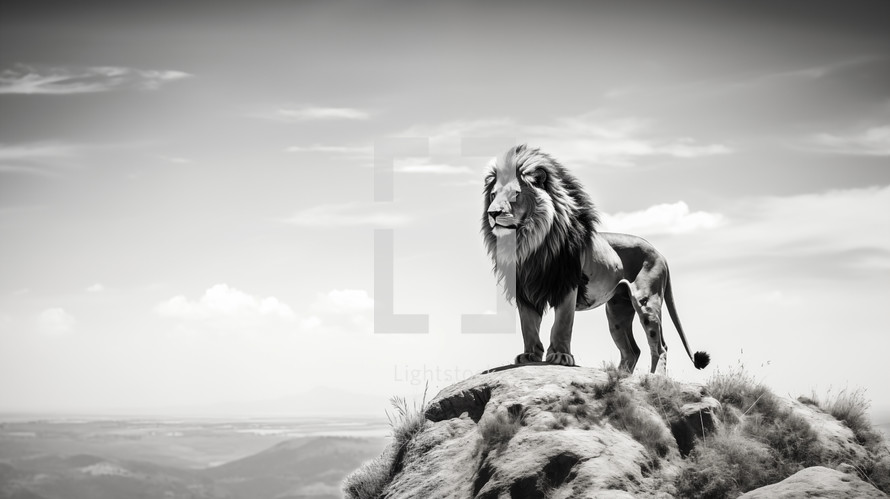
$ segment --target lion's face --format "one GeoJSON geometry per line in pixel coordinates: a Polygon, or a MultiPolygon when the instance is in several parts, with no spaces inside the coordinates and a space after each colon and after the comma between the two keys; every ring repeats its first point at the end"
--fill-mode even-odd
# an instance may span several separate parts
{"type": "Polygon", "coordinates": [[[523,226],[528,215],[534,213],[536,206],[536,197],[530,185],[514,175],[501,175],[500,179],[495,172],[490,182],[490,186],[486,195],[488,200],[486,211],[489,225],[493,233],[497,236],[507,235],[523,226]]]}
{"type": "Polygon", "coordinates": [[[484,191],[485,201],[485,212],[483,222],[483,231],[499,239],[515,235],[521,259],[541,244],[550,231],[556,212],[554,205],[554,197],[550,190],[557,187],[555,183],[555,168],[551,158],[535,149],[520,146],[508,150],[503,156],[496,158],[490,163],[484,191]]]}

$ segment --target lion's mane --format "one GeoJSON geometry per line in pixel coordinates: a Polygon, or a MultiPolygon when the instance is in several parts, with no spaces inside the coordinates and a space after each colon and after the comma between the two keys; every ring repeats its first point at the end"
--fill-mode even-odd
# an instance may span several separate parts
{"type": "Polygon", "coordinates": [[[549,306],[555,306],[572,288],[578,288],[578,298],[582,300],[586,278],[581,269],[582,253],[591,250],[592,238],[599,220],[593,203],[576,178],[552,157],[536,148],[519,145],[508,150],[501,162],[494,163],[485,183],[482,228],[486,249],[494,264],[494,271],[499,281],[504,283],[507,297],[541,313],[549,306]],[[498,238],[493,232],[488,220],[488,208],[497,175],[505,173],[508,168],[513,168],[522,188],[534,191],[534,204],[517,228],[515,262],[501,261],[497,251],[498,238]],[[505,272],[513,263],[516,271],[515,288],[505,272]],[[540,187],[528,182],[528,178],[543,178],[540,187]]]}

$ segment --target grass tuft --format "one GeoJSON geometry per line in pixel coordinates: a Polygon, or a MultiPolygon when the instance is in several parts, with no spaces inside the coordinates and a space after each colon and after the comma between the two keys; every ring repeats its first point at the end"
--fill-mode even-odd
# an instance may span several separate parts
{"type": "Polygon", "coordinates": [[[488,449],[501,449],[514,437],[524,423],[525,417],[525,409],[518,405],[511,406],[507,412],[500,411],[495,413],[483,415],[479,423],[479,429],[483,444],[488,449]]]}
{"type": "Polygon", "coordinates": [[[394,412],[385,412],[390,424],[392,441],[384,452],[379,456],[366,462],[344,479],[342,490],[346,499],[375,499],[381,496],[396,474],[401,470],[404,456],[408,445],[424,428],[426,421],[425,413],[428,384],[425,388],[422,401],[419,408],[416,403],[410,406],[404,397],[392,397],[390,401],[394,412]]]}
{"type": "Polygon", "coordinates": [[[362,464],[359,468],[348,475],[344,480],[342,488],[345,497],[351,499],[375,499],[381,496],[385,488],[392,480],[393,476],[392,471],[393,457],[391,449],[387,449],[383,454],[362,464]]]}
{"type": "Polygon", "coordinates": [[[706,384],[707,391],[722,404],[728,404],[736,407],[746,414],[754,410],[771,419],[777,416],[779,412],[779,406],[775,397],[767,386],[757,381],[745,371],[743,366],[731,369],[727,372],[718,371],[712,375],[706,384]]]}
{"type": "Polygon", "coordinates": [[[851,391],[845,388],[834,396],[829,392],[824,401],[816,401],[823,410],[842,422],[851,429],[859,444],[874,452],[880,452],[885,445],[883,437],[872,425],[868,413],[870,406],[870,401],[866,398],[865,391],[861,389],[851,391]]]}
{"type": "Polygon", "coordinates": [[[736,432],[721,432],[707,437],[696,446],[691,455],[690,464],[685,467],[678,476],[675,483],[680,497],[698,498],[735,497],[742,493],[784,479],[776,471],[774,458],[767,447],[736,432]]]}
{"type": "MultiPolygon", "coordinates": [[[[727,372],[716,372],[706,384],[707,391],[724,405],[720,414],[724,424],[721,430],[699,441],[676,480],[677,489],[682,497],[718,497],[735,496],[748,490],[779,481],[806,467],[820,465],[833,467],[837,464],[819,441],[817,434],[807,421],[787,407],[765,386],[756,380],[740,366],[727,372]]],[[[843,391],[822,401],[815,396],[798,398],[801,403],[819,407],[850,427],[859,442],[867,450],[867,456],[852,463],[862,478],[886,492],[890,489],[890,455],[882,438],[873,428],[867,416],[868,403],[862,391],[843,391]]]]}

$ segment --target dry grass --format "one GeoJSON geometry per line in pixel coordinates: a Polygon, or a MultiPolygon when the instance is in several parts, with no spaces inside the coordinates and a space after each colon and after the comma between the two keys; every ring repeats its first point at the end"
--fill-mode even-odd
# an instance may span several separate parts
{"type": "Polygon", "coordinates": [[[515,405],[508,408],[506,412],[501,411],[496,413],[483,415],[479,422],[479,429],[483,444],[486,449],[501,449],[514,437],[524,423],[525,415],[525,410],[519,405],[515,405]]]}
{"type": "Polygon", "coordinates": [[[794,414],[789,410],[780,417],[769,420],[756,413],[747,419],[742,427],[746,435],[768,446],[776,459],[776,464],[785,475],[790,475],[806,467],[819,465],[824,463],[825,451],[819,442],[816,434],[812,427],[802,418],[794,414]]]}
{"type": "Polygon", "coordinates": [[[425,389],[423,399],[419,407],[415,404],[410,407],[404,397],[392,397],[390,401],[395,412],[391,413],[387,412],[387,416],[391,429],[393,444],[399,450],[399,454],[403,453],[406,446],[423,428],[426,422],[425,416],[427,389],[425,389]]]}
{"type": "MultiPolygon", "coordinates": [[[[724,426],[721,431],[700,441],[675,482],[682,497],[728,497],[780,480],[806,467],[820,465],[831,467],[837,465],[818,441],[816,433],[806,420],[782,405],[778,398],[764,385],[745,372],[743,365],[726,372],[716,372],[706,384],[707,390],[724,405],[722,416],[724,426]]],[[[835,396],[830,395],[822,402],[815,396],[799,398],[802,403],[819,407],[850,427],[859,442],[869,452],[867,457],[851,464],[859,471],[861,477],[886,492],[890,489],[890,459],[880,435],[873,429],[867,416],[868,403],[863,392],[843,390],[835,396]]]]}
{"type": "Polygon", "coordinates": [[[390,424],[392,441],[383,454],[365,463],[358,469],[346,477],[342,485],[344,496],[348,499],[376,499],[382,495],[386,487],[401,469],[404,456],[408,445],[419,432],[423,430],[426,420],[425,414],[428,384],[424,391],[423,399],[419,407],[416,403],[410,406],[404,397],[392,397],[390,401],[394,411],[386,413],[390,424]]]}
{"type": "Polygon", "coordinates": [[[666,456],[674,440],[662,422],[649,416],[638,408],[638,402],[631,397],[629,393],[618,390],[611,393],[605,397],[605,410],[611,423],[618,428],[626,430],[651,453],[655,456],[662,457],[666,456]]]}
{"type": "MultiPolygon", "coordinates": [[[[753,412],[758,412],[769,420],[774,419],[780,415],[781,408],[775,396],[768,387],[757,381],[745,371],[744,366],[740,365],[726,372],[717,371],[706,383],[706,388],[710,395],[718,400],[721,404],[734,406],[741,411],[743,415],[753,412]]],[[[732,414],[728,411],[724,411],[725,415],[732,414]]],[[[738,421],[728,421],[734,423],[738,421]]]]}
{"type": "Polygon", "coordinates": [[[351,499],[375,499],[381,496],[385,488],[392,480],[393,455],[391,449],[387,449],[383,454],[362,464],[361,467],[349,474],[344,480],[342,488],[345,497],[351,499]]]}
{"type": "Polygon", "coordinates": [[[836,395],[832,395],[830,391],[823,400],[813,397],[817,405],[850,428],[859,443],[873,452],[877,452],[882,449],[885,443],[880,433],[873,428],[868,413],[870,402],[866,397],[864,390],[849,390],[845,388],[836,395]]]}
{"type": "Polygon", "coordinates": [[[868,413],[870,402],[862,389],[850,390],[845,388],[835,395],[829,391],[825,397],[819,397],[814,393],[809,397],[802,397],[797,400],[804,398],[845,424],[853,433],[858,443],[868,450],[868,456],[851,464],[856,468],[861,478],[886,493],[890,493],[890,450],[881,433],[872,426],[868,413]]]}
{"type": "Polygon", "coordinates": [[[678,476],[675,482],[680,497],[701,498],[735,497],[742,493],[780,480],[785,477],[776,473],[775,460],[767,447],[737,432],[722,432],[707,437],[693,450],[690,461],[694,464],[686,466],[678,476]]]}

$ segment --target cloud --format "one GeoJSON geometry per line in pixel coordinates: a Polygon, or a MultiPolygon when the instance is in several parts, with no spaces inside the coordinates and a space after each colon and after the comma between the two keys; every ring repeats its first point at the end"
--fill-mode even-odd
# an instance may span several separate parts
{"type": "Polygon", "coordinates": [[[333,290],[327,293],[319,293],[311,308],[318,312],[332,314],[346,314],[372,311],[374,307],[374,301],[365,290],[347,289],[342,290],[333,290]]]}
{"type": "Polygon", "coordinates": [[[540,145],[547,151],[557,155],[563,161],[600,164],[614,166],[634,166],[641,158],[652,157],[671,157],[683,159],[730,154],[734,151],[728,146],[721,144],[702,144],[692,137],[659,137],[652,131],[653,125],[650,120],[637,117],[610,118],[594,112],[578,116],[559,119],[554,125],[530,127],[525,131],[535,145],[540,145]]]}
{"type": "MultiPolygon", "coordinates": [[[[638,100],[642,98],[670,99],[687,98],[693,96],[700,100],[704,96],[741,92],[772,90],[777,86],[794,87],[796,91],[800,91],[800,85],[842,75],[845,70],[871,63],[883,63],[883,58],[876,56],[858,56],[853,58],[837,60],[833,62],[811,66],[801,66],[784,69],[756,72],[723,78],[696,80],[672,85],[637,83],[633,85],[615,87],[605,92],[604,97],[608,99],[630,98],[638,100]]],[[[856,73],[849,71],[851,75],[856,73]]]]}
{"type": "Polygon", "coordinates": [[[274,117],[289,121],[331,120],[366,120],[371,117],[367,112],[353,108],[320,107],[309,106],[300,108],[281,108],[276,111],[274,117]]]}
{"type": "Polygon", "coordinates": [[[34,159],[38,159],[68,157],[74,155],[76,147],[63,144],[37,143],[38,144],[20,145],[6,145],[0,144],[0,162],[26,161],[34,159]]]}
{"type": "Polygon", "coordinates": [[[890,156],[890,125],[883,125],[869,128],[857,133],[842,135],[823,133],[814,135],[807,141],[814,149],[824,152],[840,154],[872,156],[890,156]]]}
{"type": "Polygon", "coordinates": [[[604,230],[610,231],[631,233],[646,236],[660,234],[679,234],[711,229],[718,227],[726,223],[726,219],[722,214],[701,211],[691,212],[689,207],[683,200],[672,204],[661,204],[652,206],[644,210],[631,212],[621,212],[613,215],[605,214],[601,215],[604,230]]]}
{"type": "Polygon", "coordinates": [[[73,332],[77,322],[74,316],[66,312],[61,308],[51,308],[43,311],[38,315],[37,321],[39,330],[49,336],[63,336],[73,332]]]}
{"type": "Polygon", "coordinates": [[[77,94],[103,92],[124,88],[134,88],[146,90],[155,90],[167,83],[191,77],[188,73],[170,70],[144,70],[124,67],[104,66],[75,68],[65,67],[34,67],[20,64],[0,72],[0,94],[55,95],[77,94]]]}
{"type": "Polygon", "coordinates": [[[63,162],[68,161],[75,156],[79,148],[71,145],[48,143],[36,143],[24,145],[10,145],[0,144],[0,173],[19,173],[52,178],[58,175],[51,167],[63,162]]]}
{"type": "Polygon", "coordinates": [[[359,332],[370,333],[373,329],[373,317],[374,301],[365,290],[353,289],[345,289],[341,290],[332,290],[326,293],[318,293],[315,300],[310,307],[314,314],[302,322],[302,326],[306,329],[311,329],[339,333],[352,333],[359,332]]]}
{"type": "Polygon", "coordinates": [[[373,147],[351,146],[343,146],[317,145],[303,146],[292,146],[285,148],[286,152],[296,153],[300,153],[304,152],[309,153],[325,153],[334,154],[357,155],[369,156],[373,154],[373,147]]]}
{"type": "Polygon", "coordinates": [[[408,215],[386,211],[381,211],[372,204],[347,203],[349,204],[323,205],[309,208],[298,212],[285,220],[286,223],[302,227],[317,228],[333,228],[351,226],[371,226],[383,228],[394,227],[404,225],[412,219],[408,215]]]}
{"type": "Polygon", "coordinates": [[[838,190],[782,197],[762,197],[746,199],[726,208],[727,222],[708,233],[697,233],[675,240],[684,247],[674,251],[676,261],[682,261],[713,274],[717,272],[729,273],[741,280],[756,280],[759,287],[768,282],[807,282],[814,280],[840,281],[853,279],[872,281],[890,278],[890,191],[890,186],[838,190]]]}
{"type": "Polygon", "coordinates": [[[740,223],[730,232],[734,239],[747,241],[749,247],[753,241],[768,245],[778,252],[789,251],[798,254],[880,249],[890,251],[890,200],[890,186],[838,190],[786,197],[769,197],[752,200],[746,203],[746,213],[739,213],[740,223]]]}
{"type": "Polygon", "coordinates": [[[731,82],[720,88],[727,90],[735,90],[782,83],[797,84],[802,80],[818,80],[838,73],[846,69],[882,60],[881,58],[872,56],[859,56],[820,65],[770,72],[752,76],[736,81],[731,82]]]}
{"type": "Polygon", "coordinates": [[[400,160],[396,160],[395,171],[399,173],[420,174],[445,175],[481,175],[481,170],[474,170],[467,166],[438,163],[432,163],[429,158],[420,158],[422,159],[400,160]]]}
{"type": "Polygon", "coordinates": [[[155,310],[159,316],[203,323],[219,327],[239,327],[256,326],[269,320],[290,321],[296,318],[291,308],[274,297],[259,298],[223,284],[217,284],[206,290],[198,300],[190,300],[180,294],[156,305],[155,310]]]}
{"type": "Polygon", "coordinates": [[[105,290],[105,287],[100,283],[96,283],[92,285],[85,288],[85,291],[92,293],[96,293],[101,292],[105,290]]]}
{"type": "Polygon", "coordinates": [[[174,164],[181,164],[179,165],[190,164],[194,162],[187,158],[180,157],[160,156],[159,155],[159,159],[174,164]]]}
{"type": "Polygon", "coordinates": [[[591,112],[576,116],[559,118],[551,124],[539,125],[524,125],[509,119],[486,119],[462,121],[454,121],[432,126],[413,126],[398,135],[408,137],[429,137],[431,150],[447,151],[453,154],[461,149],[461,138],[486,139],[499,139],[508,143],[527,142],[533,146],[539,146],[564,162],[593,163],[614,166],[634,166],[640,159],[654,157],[670,157],[683,159],[730,154],[735,151],[727,145],[702,143],[691,137],[664,137],[657,134],[651,121],[640,117],[613,118],[599,112],[591,112]]]}
{"type": "Polygon", "coordinates": [[[514,120],[506,118],[487,118],[489,119],[459,120],[430,125],[415,125],[398,134],[403,137],[427,137],[434,142],[452,139],[458,140],[463,137],[494,137],[503,136],[508,137],[515,132],[518,126],[514,120]]]}

